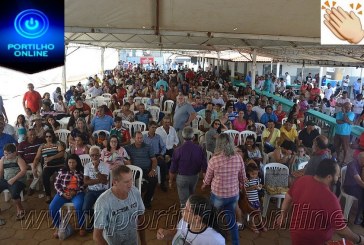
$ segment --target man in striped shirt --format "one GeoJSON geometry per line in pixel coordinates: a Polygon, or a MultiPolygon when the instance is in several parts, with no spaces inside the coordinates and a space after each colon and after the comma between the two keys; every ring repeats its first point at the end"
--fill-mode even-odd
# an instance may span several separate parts
{"type": "MultiPolygon", "coordinates": [[[[25,161],[27,165],[27,169],[30,170],[35,157],[37,153],[39,147],[42,143],[42,140],[36,137],[36,133],[33,129],[29,129],[26,136],[26,140],[22,142],[18,145],[18,155],[25,161]]],[[[28,191],[28,195],[30,196],[34,194],[34,190],[36,185],[38,181],[33,179],[32,183],[31,183],[28,191]]],[[[41,169],[39,170],[38,175],[42,174],[41,173],[41,169]]],[[[39,164],[38,166],[41,168],[41,167],[39,164]]]]}

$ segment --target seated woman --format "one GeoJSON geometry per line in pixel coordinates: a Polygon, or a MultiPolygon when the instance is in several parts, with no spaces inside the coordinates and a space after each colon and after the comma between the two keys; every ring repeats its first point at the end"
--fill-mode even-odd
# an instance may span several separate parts
{"type": "Polygon", "coordinates": [[[241,109],[238,113],[238,117],[233,121],[232,125],[234,130],[236,130],[240,132],[244,131],[245,129],[246,131],[247,122],[244,118],[244,111],[242,110],[241,109]]]}
{"type": "Polygon", "coordinates": [[[60,123],[56,121],[54,117],[52,116],[54,115],[48,115],[46,118],[46,124],[48,128],[53,130],[54,131],[58,130],[59,128],[60,130],[60,123]]]}
{"type": "Polygon", "coordinates": [[[73,154],[79,155],[88,154],[89,150],[89,148],[85,143],[86,140],[84,139],[83,135],[78,134],[75,138],[74,136],[74,144],[70,145],[70,153],[73,154]]]}
{"type": "Polygon", "coordinates": [[[298,165],[303,162],[308,162],[310,158],[310,156],[306,154],[305,147],[303,145],[299,145],[297,149],[297,156],[295,160],[294,164],[292,164],[291,172],[294,172],[298,170],[298,165]]]}
{"type": "Polygon", "coordinates": [[[251,159],[253,159],[257,164],[259,168],[261,163],[263,159],[262,156],[262,155],[259,149],[256,145],[255,138],[253,135],[248,135],[246,139],[245,144],[247,150],[248,158],[251,159]]]}
{"type": "Polygon", "coordinates": [[[135,115],[133,111],[130,110],[130,103],[127,102],[123,105],[121,113],[116,116],[120,116],[122,119],[123,120],[131,122],[134,122],[135,119],[134,115],[135,115]]]}
{"type": "MultiPolygon", "coordinates": [[[[0,179],[0,193],[7,189],[8,189],[11,195],[13,201],[16,207],[17,212],[16,216],[16,220],[22,220],[25,216],[25,211],[21,203],[20,194],[26,187],[26,176],[27,167],[25,161],[21,157],[17,156],[17,150],[15,144],[6,144],[3,149],[4,155],[0,161],[0,173],[4,175],[0,179]]],[[[5,220],[0,218],[0,227],[6,223],[5,220]]]]}
{"type": "Polygon", "coordinates": [[[212,122],[212,112],[209,110],[205,110],[205,118],[202,118],[199,124],[199,130],[200,130],[204,133],[206,133],[210,128],[210,126],[212,122]]]}
{"type": "Polygon", "coordinates": [[[75,110],[71,112],[71,115],[69,121],[67,125],[67,129],[71,131],[76,127],[76,122],[79,117],[80,119],[80,110],[78,109],[73,109],[75,110]]]}
{"type": "Polygon", "coordinates": [[[75,138],[78,134],[79,135],[83,138],[84,142],[85,145],[93,144],[94,142],[91,132],[88,129],[85,119],[81,117],[77,118],[76,127],[72,130],[68,140],[70,145],[75,145],[75,138]]]}
{"type": "Polygon", "coordinates": [[[111,135],[106,148],[105,148],[101,151],[101,155],[100,159],[109,166],[110,169],[113,169],[115,166],[120,165],[126,165],[130,164],[130,158],[126,151],[123,147],[121,147],[117,137],[116,135],[111,135]]]}
{"type": "MultiPolygon", "coordinates": [[[[83,236],[87,234],[84,228],[84,216],[82,210],[83,203],[84,199],[84,182],[83,167],[80,160],[79,156],[75,154],[71,154],[68,158],[63,168],[59,172],[54,185],[57,192],[49,206],[50,213],[55,227],[59,228],[61,219],[59,212],[60,208],[66,203],[72,202],[75,208],[78,220],[80,231],[80,235],[83,236]]],[[[58,238],[58,230],[56,230],[53,235],[56,238],[58,238]]]]}
{"type": "Polygon", "coordinates": [[[54,104],[54,109],[57,114],[57,119],[61,119],[61,118],[69,116],[68,115],[68,108],[66,104],[63,100],[63,96],[62,95],[58,95],[57,98],[58,99],[57,103],[54,104]]]}
{"type": "Polygon", "coordinates": [[[364,178],[363,174],[364,160],[364,152],[361,152],[358,156],[358,160],[354,160],[347,165],[347,169],[344,182],[343,184],[343,188],[346,193],[355,197],[358,199],[358,207],[354,224],[364,226],[364,223],[362,218],[364,206],[364,178]]]}
{"type": "Polygon", "coordinates": [[[53,131],[54,130],[46,130],[44,134],[45,143],[40,146],[36,155],[34,161],[32,165],[32,170],[34,178],[37,179],[39,178],[38,174],[43,168],[42,178],[45,191],[46,195],[46,203],[51,203],[51,185],[50,180],[51,176],[61,168],[64,164],[64,159],[65,147],[64,143],[60,142],[57,138],[53,131]]]}
{"type": "Polygon", "coordinates": [[[30,128],[32,128],[35,132],[37,137],[43,139],[44,139],[44,133],[48,128],[47,126],[43,124],[43,120],[41,116],[39,115],[35,115],[32,120],[33,124],[30,128]]]}
{"type": "Polygon", "coordinates": [[[157,234],[157,240],[172,240],[172,244],[211,245],[209,244],[220,245],[224,245],[225,241],[221,219],[218,215],[217,212],[208,199],[202,196],[192,195],[188,199],[185,207],[182,212],[182,217],[175,229],[158,229],[157,234]]]}

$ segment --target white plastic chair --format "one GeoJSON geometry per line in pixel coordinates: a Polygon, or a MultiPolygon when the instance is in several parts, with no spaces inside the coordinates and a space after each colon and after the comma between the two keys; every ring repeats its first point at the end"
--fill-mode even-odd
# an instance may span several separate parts
{"type": "Polygon", "coordinates": [[[135,134],[136,131],[140,131],[141,132],[146,130],[147,128],[145,123],[144,122],[136,121],[134,122],[131,123],[131,124],[135,134]]]}
{"type": "Polygon", "coordinates": [[[59,123],[60,123],[60,129],[67,129],[67,127],[70,117],[65,117],[59,120],[56,121],[59,123]]]}
{"type": "Polygon", "coordinates": [[[148,109],[149,112],[151,113],[153,121],[158,122],[160,112],[160,108],[157,106],[150,106],[148,109]]]}
{"type": "Polygon", "coordinates": [[[340,190],[341,188],[341,193],[339,197],[339,201],[343,196],[345,199],[344,213],[344,217],[347,221],[349,217],[350,210],[353,204],[353,202],[358,200],[357,198],[348,194],[344,191],[343,185],[345,180],[347,168],[347,166],[344,166],[341,170],[341,183],[340,190]]]}
{"type": "Polygon", "coordinates": [[[142,179],[143,177],[143,172],[141,168],[137,166],[133,165],[125,165],[131,169],[133,176],[133,183],[138,189],[141,194],[142,179]],[[137,179],[136,178],[136,177],[139,172],[139,175],[137,179]]]}
{"type": "MultiPolygon", "coordinates": [[[[8,202],[10,199],[10,191],[8,189],[4,189],[6,190],[3,190],[5,201],[6,202],[8,202]]],[[[23,191],[21,191],[20,196],[22,203],[24,200],[24,198],[23,191]]]]}
{"type": "Polygon", "coordinates": [[[137,105],[141,103],[142,103],[142,99],[144,98],[140,97],[135,97],[133,100],[137,105]]]}
{"type": "Polygon", "coordinates": [[[213,154],[211,151],[207,151],[206,149],[207,157],[207,162],[212,158],[213,154]]]}
{"type": "Polygon", "coordinates": [[[80,161],[81,159],[82,166],[84,166],[88,163],[92,161],[92,160],[89,154],[81,154],[83,155],[79,155],[80,161]]]}
{"type": "Polygon", "coordinates": [[[259,132],[262,132],[258,135],[262,135],[261,134],[266,128],[267,127],[263,124],[261,123],[255,123],[255,126],[259,132]]]}
{"type": "Polygon", "coordinates": [[[231,138],[236,146],[238,146],[240,143],[239,135],[239,131],[235,130],[227,130],[222,133],[227,134],[231,137],[231,138]]]}
{"type": "Polygon", "coordinates": [[[124,120],[122,120],[122,127],[123,127],[129,130],[129,133],[131,137],[132,135],[132,123],[128,121],[124,120]]]}
{"type": "Polygon", "coordinates": [[[313,127],[318,130],[318,131],[321,136],[321,127],[320,127],[316,125],[313,127]]]}
{"type": "Polygon", "coordinates": [[[257,134],[255,132],[248,130],[246,130],[239,133],[239,143],[240,145],[244,145],[246,140],[247,136],[252,135],[254,136],[256,142],[257,138],[257,134]]]}
{"type": "Polygon", "coordinates": [[[117,109],[113,111],[113,117],[115,117],[119,114],[117,113],[121,113],[122,109],[117,109]]]}
{"type": "Polygon", "coordinates": [[[192,129],[193,127],[194,134],[198,134],[202,131],[199,130],[199,125],[202,118],[201,116],[197,115],[196,117],[191,123],[192,129]]]}
{"type": "MultiPolygon", "coordinates": [[[[284,199],[285,197],[285,193],[279,194],[271,195],[267,192],[265,192],[263,204],[263,212],[262,216],[265,217],[267,213],[269,204],[271,198],[276,198],[278,199],[277,204],[277,208],[280,208],[281,204],[281,199],[284,199]]],[[[287,171],[287,175],[289,174],[289,170],[288,167],[282,164],[278,163],[269,163],[265,165],[263,169],[264,175],[264,183],[268,183],[266,181],[266,170],[269,169],[284,169],[287,171]]]]}
{"type": "Polygon", "coordinates": [[[71,132],[69,130],[65,129],[59,129],[53,132],[55,133],[55,134],[59,139],[61,141],[67,146],[68,144],[68,136],[69,136],[71,132]]]}
{"type": "Polygon", "coordinates": [[[282,125],[289,119],[286,117],[282,119],[282,125]]]}
{"type": "Polygon", "coordinates": [[[106,98],[111,99],[112,95],[109,93],[105,93],[101,95],[102,97],[106,98]]]}
{"type": "MultiPolygon", "coordinates": [[[[146,106],[150,98],[148,97],[142,97],[141,99],[141,103],[142,103],[146,106]]],[[[137,98],[137,97],[136,96],[136,98],[137,98]]]]}
{"type": "Polygon", "coordinates": [[[304,161],[306,162],[302,162],[298,164],[298,170],[300,170],[304,169],[308,162],[309,161],[304,161]]]}
{"type": "Polygon", "coordinates": [[[171,114],[173,110],[173,107],[175,102],[172,100],[166,100],[163,105],[163,110],[162,112],[167,115],[167,114],[171,114]]]}

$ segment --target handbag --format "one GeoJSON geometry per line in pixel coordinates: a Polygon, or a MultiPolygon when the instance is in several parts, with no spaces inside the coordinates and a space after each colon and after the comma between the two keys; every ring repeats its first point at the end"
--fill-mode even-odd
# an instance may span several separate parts
{"type": "Polygon", "coordinates": [[[71,224],[70,223],[71,216],[71,212],[67,212],[67,213],[63,219],[62,220],[60,224],[58,232],[58,236],[60,240],[64,240],[66,239],[74,233],[74,230],[71,224]]]}

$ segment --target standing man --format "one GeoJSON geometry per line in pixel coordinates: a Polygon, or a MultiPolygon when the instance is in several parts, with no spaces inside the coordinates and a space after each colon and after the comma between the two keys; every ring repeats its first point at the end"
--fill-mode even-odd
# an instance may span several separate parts
{"type": "Polygon", "coordinates": [[[23,103],[24,112],[28,107],[34,114],[40,112],[40,109],[42,105],[42,98],[40,94],[36,91],[34,89],[34,85],[31,83],[29,83],[28,86],[29,91],[24,94],[22,105],[23,103]]]}
{"type": "Polygon", "coordinates": [[[172,183],[176,177],[176,183],[181,207],[184,207],[189,196],[194,194],[198,180],[199,174],[202,171],[205,175],[207,167],[207,162],[205,153],[201,146],[193,143],[194,136],[194,132],[192,127],[185,127],[182,132],[182,136],[185,142],[180,147],[176,148],[172,158],[172,163],[170,168],[169,177],[169,185],[171,189],[172,183]]]}
{"type": "Polygon", "coordinates": [[[364,237],[354,233],[348,228],[343,216],[340,204],[337,198],[330,188],[336,184],[340,175],[340,170],[339,166],[334,160],[328,159],[324,159],[319,164],[314,176],[304,176],[295,181],[293,185],[285,196],[282,206],[281,215],[277,221],[278,225],[282,225],[283,221],[287,220],[289,210],[292,208],[292,215],[290,225],[291,240],[293,245],[310,244],[314,245],[323,244],[332,239],[334,232],[356,244],[364,244],[364,237]]]}
{"type": "Polygon", "coordinates": [[[291,77],[287,71],[285,74],[285,79],[286,85],[291,85],[291,77]]]}
{"type": "Polygon", "coordinates": [[[0,96],[0,116],[4,116],[5,122],[8,123],[8,120],[6,112],[3,101],[2,96],[0,96]]]}
{"type": "Polygon", "coordinates": [[[145,211],[140,192],[138,190],[133,184],[133,176],[131,170],[126,166],[120,165],[112,170],[113,181],[112,179],[113,186],[102,194],[97,200],[95,204],[95,216],[93,238],[98,245],[104,244],[117,245],[137,245],[139,241],[137,231],[142,245],[146,245],[145,231],[141,226],[143,222],[143,215],[145,211]]]}
{"type": "Polygon", "coordinates": [[[179,140],[180,144],[182,141],[182,131],[184,127],[189,126],[190,126],[191,122],[196,118],[196,113],[191,104],[189,104],[185,101],[185,97],[181,94],[177,96],[177,105],[175,111],[173,120],[174,124],[175,125],[173,125],[176,130],[179,140]]]}
{"type": "Polygon", "coordinates": [[[361,78],[358,78],[357,81],[354,81],[353,85],[354,99],[360,92],[361,78]]]}
{"type": "Polygon", "coordinates": [[[332,89],[330,82],[329,84],[328,82],[327,87],[324,91],[324,98],[327,98],[325,99],[330,100],[331,95],[335,94],[334,93],[333,88],[332,89]]]}
{"type": "Polygon", "coordinates": [[[337,152],[337,159],[339,162],[340,149],[342,145],[343,151],[343,157],[342,162],[346,164],[346,158],[349,148],[351,130],[351,126],[354,122],[355,115],[351,110],[351,103],[349,102],[345,102],[341,112],[336,113],[336,121],[337,123],[335,127],[334,145],[337,152]]]}
{"type": "MultiPolygon", "coordinates": [[[[36,137],[36,133],[35,133],[34,129],[29,129],[26,136],[25,141],[21,142],[18,146],[18,155],[24,160],[27,165],[28,170],[32,168],[32,164],[37,153],[39,147],[43,142],[43,141],[36,137]]],[[[34,194],[35,190],[35,188],[39,180],[39,178],[34,178],[32,182],[29,187],[28,194],[30,196],[34,194]]],[[[38,174],[38,176],[40,176],[42,171],[42,167],[39,163],[37,168],[38,174]]]]}
{"type": "Polygon", "coordinates": [[[157,178],[157,160],[153,150],[150,146],[143,142],[143,134],[139,131],[135,133],[135,143],[127,146],[125,148],[127,152],[131,159],[131,164],[137,166],[141,168],[143,172],[143,177],[148,183],[146,192],[144,196],[144,204],[147,209],[151,209],[151,203],[155,190],[158,181],[157,178]]]}
{"type": "Polygon", "coordinates": [[[343,79],[342,83],[343,91],[349,92],[348,89],[350,81],[349,75],[345,75],[347,76],[343,79]]]}
{"type": "Polygon", "coordinates": [[[156,134],[157,124],[158,123],[154,121],[150,121],[149,125],[149,129],[148,133],[143,135],[143,141],[151,147],[157,160],[158,164],[159,168],[160,166],[161,182],[160,186],[162,190],[162,191],[167,192],[167,187],[165,184],[167,172],[167,168],[164,156],[166,152],[166,146],[162,139],[162,137],[158,134],[156,134]]]}

